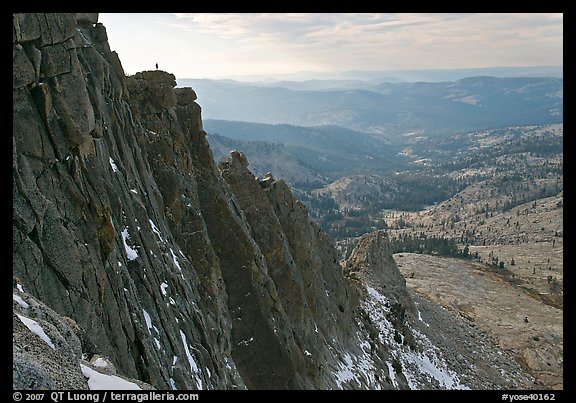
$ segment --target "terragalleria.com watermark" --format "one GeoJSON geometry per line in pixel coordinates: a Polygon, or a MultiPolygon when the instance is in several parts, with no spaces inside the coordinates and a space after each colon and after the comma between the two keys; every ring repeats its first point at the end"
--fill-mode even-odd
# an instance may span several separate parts
{"type": "Polygon", "coordinates": [[[89,392],[72,391],[32,392],[13,392],[13,401],[20,402],[46,401],[46,397],[56,403],[68,401],[100,403],[111,402],[136,402],[141,403],[147,401],[198,401],[200,395],[196,393],[180,392],[145,391],[141,392],[117,392],[111,391],[89,392]]]}

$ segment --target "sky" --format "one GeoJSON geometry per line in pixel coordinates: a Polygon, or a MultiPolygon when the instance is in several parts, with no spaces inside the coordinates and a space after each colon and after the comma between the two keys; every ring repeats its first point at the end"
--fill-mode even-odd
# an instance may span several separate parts
{"type": "Polygon", "coordinates": [[[354,70],[452,69],[502,66],[563,66],[563,14],[447,13],[388,13],[188,13],[132,13],[100,13],[99,20],[106,27],[111,49],[117,52],[127,74],[154,69],[157,62],[160,69],[172,73],[178,78],[221,78],[243,75],[283,74],[304,71],[312,71],[324,73],[354,70]]]}

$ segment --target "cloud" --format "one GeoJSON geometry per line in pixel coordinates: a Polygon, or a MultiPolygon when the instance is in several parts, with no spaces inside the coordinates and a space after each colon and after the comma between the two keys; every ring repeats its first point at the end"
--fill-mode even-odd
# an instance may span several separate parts
{"type": "Polygon", "coordinates": [[[186,21],[189,28],[234,41],[239,45],[268,47],[281,46],[288,51],[302,51],[307,55],[319,51],[324,55],[332,53],[336,56],[343,51],[353,56],[368,51],[384,56],[387,49],[397,56],[403,48],[406,53],[429,45],[437,49],[454,50],[454,46],[464,46],[464,49],[500,47],[510,45],[524,45],[534,49],[540,44],[554,42],[561,47],[562,29],[562,15],[538,14],[337,14],[283,14],[273,13],[237,14],[207,14],[177,14],[178,21],[186,21]]]}
{"type": "MultiPolygon", "coordinates": [[[[562,64],[563,44],[563,14],[439,13],[208,13],[183,14],[160,15],[154,25],[159,29],[168,29],[179,38],[164,43],[165,47],[177,45],[176,54],[186,52],[194,55],[203,64],[234,70],[231,74],[252,70],[256,73],[311,69],[319,70],[431,68],[454,68],[511,65],[562,64]]],[[[153,30],[149,23],[147,29],[153,30]]]]}

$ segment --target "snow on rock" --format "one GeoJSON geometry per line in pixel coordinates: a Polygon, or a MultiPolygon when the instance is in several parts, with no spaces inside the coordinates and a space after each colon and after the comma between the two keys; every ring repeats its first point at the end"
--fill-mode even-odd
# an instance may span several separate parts
{"type": "Polygon", "coordinates": [[[177,258],[172,249],[170,247],[170,250],[172,257],[174,263],[177,268],[181,271],[182,271],[181,267],[180,266],[177,258]]]}
{"type": "MultiPolygon", "coordinates": [[[[431,326],[423,320],[421,313],[419,309],[416,309],[417,313],[418,320],[425,324],[428,328],[429,327],[431,326]]],[[[416,306],[418,305],[416,304],[415,304],[416,306]]]]}
{"type": "Polygon", "coordinates": [[[170,378],[169,380],[171,388],[173,389],[171,390],[177,390],[177,387],[173,378],[170,378]]]}
{"type": "Polygon", "coordinates": [[[154,222],[150,219],[149,218],[149,222],[151,226],[152,230],[158,237],[162,242],[165,242],[160,232],[154,222]]]}
{"type": "Polygon", "coordinates": [[[340,363],[340,367],[335,373],[336,379],[339,387],[342,388],[342,383],[355,379],[353,362],[349,354],[344,354],[344,363],[340,363]]]}
{"type": "Polygon", "coordinates": [[[183,280],[187,280],[186,279],[182,273],[182,269],[176,256],[172,249],[170,247],[170,250],[172,257],[173,262],[180,272],[180,276],[183,280]]]}
{"type": "Polygon", "coordinates": [[[13,301],[17,302],[21,307],[25,309],[29,308],[29,304],[22,299],[19,295],[13,293],[13,301]]]}
{"type": "Polygon", "coordinates": [[[363,301],[362,305],[364,309],[369,315],[374,324],[379,328],[379,338],[382,343],[387,344],[389,340],[393,339],[394,331],[395,330],[393,324],[387,319],[386,315],[390,313],[389,300],[372,287],[366,287],[369,298],[367,298],[363,301]]]}
{"type": "Polygon", "coordinates": [[[129,240],[128,227],[125,227],[122,232],[122,237],[124,245],[128,260],[135,260],[138,256],[137,250],[133,249],[129,244],[128,246],[127,240],[129,240]]]}
{"type": "MultiPolygon", "coordinates": [[[[448,389],[458,389],[459,381],[447,371],[447,370],[437,363],[431,361],[431,360],[426,354],[407,354],[402,361],[411,363],[420,375],[425,374],[439,382],[444,387],[448,389]]],[[[417,383],[414,375],[416,375],[413,370],[406,371],[406,377],[411,388],[412,389],[419,389],[419,384],[417,383]]]]}
{"type": "Polygon", "coordinates": [[[118,172],[118,169],[116,165],[114,160],[110,157],[109,156],[109,161],[111,168],[112,166],[113,172],[118,172]]]}
{"type": "Polygon", "coordinates": [[[375,301],[375,302],[379,303],[383,305],[387,303],[388,303],[388,298],[387,298],[378,292],[378,291],[371,287],[367,286],[366,289],[368,293],[375,301]]]}
{"type": "MultiPolygon", "coordinates": [[[[399,363],[411,389],[428,389],[432,385],[444,389],[470,389],[465,385],[461,384],[458,375],[451,370],[443,358],[441,352],[426,336],[415,329],[410,328],[415,340],[421,347],[421,352],[415,352],[401,342],[396,342],[394,338],[395,327],[388,319],[386,314],[390,312],[388,299],[374,288],[366,287],[368,296],[362,303],[363,308],[379,331],[379,337],[381,341],[389,346],[391,357],[399,363]]],[[[390,376],[393,384],[397,386],[395,371],[391,364],[387,363],[390,376]]],[[[419,311],[418,319],[423,321],[419,311]]]]}
{"type": "Polygon", "coordinates": [[[55,346],[52,341],[44,331],[40,324],[34,320],[26,317],[19,314],[16,314],[21,321],[30,331],[38,336],[51,347],[51,348],[55,350],[55,346]]]}
{"type": "Polygon", "coordinates": [[[151,330],[153,327],[152,321],[150,316],[148,312],[144,309],[142,309],[144,317],[149,334],[151,334],[150,328],[151,330]]]}
{"type": "Polygon", "coordinates": [[[168,288],[168,284],[165,282],[163,282],[160,286],[161,291],[164,296],[166,296],[166,289],[168,288]]]}
{"type": "Polygon", "coordinates": [[[435,380],[442,388],[449,389],[469,389],[469,387],[461,384],[458,375],[449,369],[448,366],[442,357],[439,349],[433,345],[431,341],[424,335],[416,330],[412,330],[415,337],[423,347],[423,353],[416,353],[412,351],[406,351],[401,357],[403,365],[407,370],[405,374],[408,381],[412,389],[419,389],[416,379],[422,379],[423,376],[431,380],[435,380]]]}
{"type": "MultiPolygon", "coordinates": [[[[195,374],[199,375],[200,371],[189,349],[186,336],[184,332],[180,329],[180,333],[183,345],[184,346],[187,357],[190,367],[193,371],[195,374]]],[[[202,390],[203,386],[202,381],[199,376],[196,379],[198,383],[199,389],[202,390]]]]}
{"type": "Polygon", "coordinates": [[[358,331],[356,335],[362,352],[351,354],[347,352],[343,355],[336,371],[334,372],[336,383],[340,389],[346,388],[345,383],[353,383],[364,388],[373,389],[382,389],[381,383],[376,380],[383,374],[378,369],[372,357],[370,344],[367,339],[368,335],[358,331]]]}
{"type": "Polygon", "coordinates": [[[82,373],[87,379],[89,390],[143,390],[136,384],[114,375],[109,375],[103,374],[83,364],[80,364],[82,373]]]}

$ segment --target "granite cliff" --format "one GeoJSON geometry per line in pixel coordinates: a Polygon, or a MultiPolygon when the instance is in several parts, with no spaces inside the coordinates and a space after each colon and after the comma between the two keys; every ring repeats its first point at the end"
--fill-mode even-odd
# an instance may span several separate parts
{"type": "MultiPolygon", "coordinates": [[[[29,311],[32,297],[79,330],[74,339],[87,339],[66,354],[89,360],[96,354],[107,357],[119,372],[159,388],[202,389],[256,388],[260,389],[364,387],[388,387],[386,365],[374,371],[378,380],[362,376],[349,377],[346,372],[347,357],[365,354],[380,362],[384,357],[363,350],[359,340],[370,337],[361,323],[355,320],[359,295],[343,276],[332,243],[308,217],[305,207],[295,199],[283,181],[270,178],[258,183],[241,153],[235,153],[218,169],[202,130],[201,111],[192,88],[175,88],[175,76],[162,71],[146,71],[126,78],[117,54],[109,49],[105,28],[97,22],[97,14],[16,14],[13,18],[13,269],[15,324],[20,317],[35,318],[29,311]]],[[[15,373],[24,367],[38,369],[37,374],[46,380],[14,384],[19,387],[51,384],[53,376],[31,355],[21,343],[14,343],[15,373]]],[[[40,326],[50,340],[59,336],[52,326],[40,326]]],[[[20,325],[14,332],[27,332],[20,325]]]]}
{"type": "Polygon", "coordinates": [[[304,205],[295,199],[285,182],[270,175],[258,180],[250,171],[244,154],[234,151],[217,167],[202,127],[201,111],[192,88],[176,88],[175,76],[163,71],[145,71],[126,78],[117,54],[109,49],[106,32],[96,14],[14,14],[13,19],[13,384],[16,389],[51,388],[97,388],[103,376],[116,387],[177,389],[388,389],[465,387],[437,353],[431,360],[423,353],[428,343],[413,330],[419,312],[408,294],[404,280],[386,248],[386,237],[380,233],[368,234],[342,269],[332,242],[310,218],[304,205]],[[422,362],[437,369],[446,380],[423,370],[422,362]]]}

